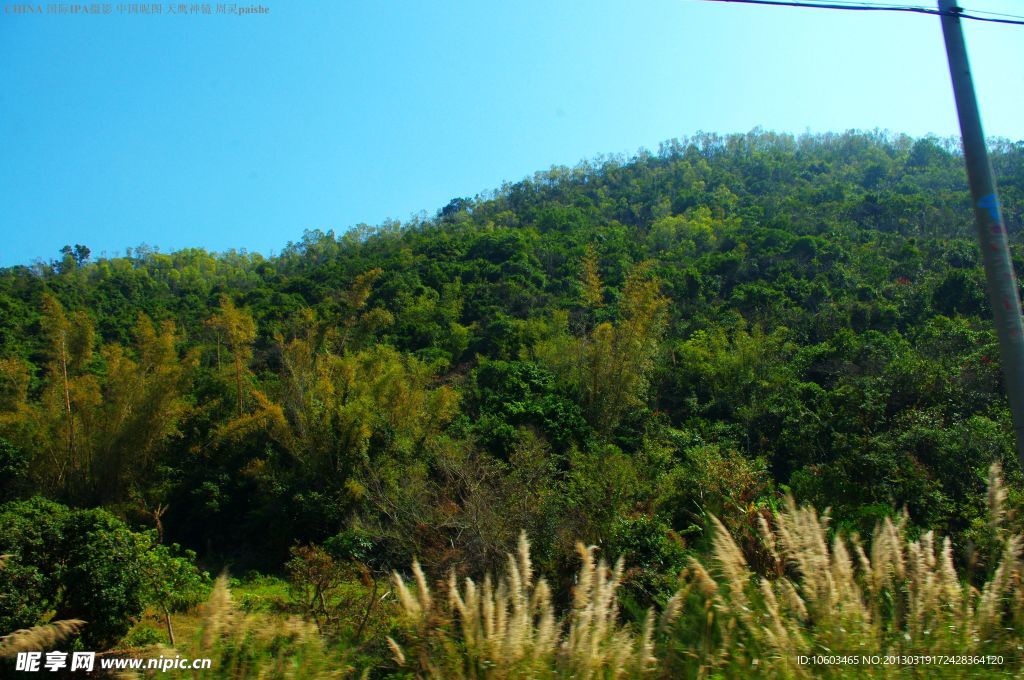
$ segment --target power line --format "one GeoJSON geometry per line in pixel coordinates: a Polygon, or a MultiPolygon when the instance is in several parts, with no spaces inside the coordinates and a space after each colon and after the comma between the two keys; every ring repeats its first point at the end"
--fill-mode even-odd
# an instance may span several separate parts
{"type": "MultiPolygon", "coordinates": [[[[914,4],[902,3],[898,4],[878,2],[871,2],[864,0],[828,0],[828,4],[834,4],[875,7],[894,9],[918,9],[932,11],[941,14],[941,10],[936,11],[933,8],[914,4]]],[[[1005,17],[1024,20],[1024,16],[1020,15],[1015,15],[984,10],[960,8],[961,12],[967,11],[973,14],[978,14],[1005,17]]],[[[823,4],[819,2],[815,4],[823,4]]]]}
{"type": "MultiPolygon", "coordinates": [[[[844,3],[840,0],[826,3],[818,3],[800,2],[796,0],[703,0],[709,2],[721,2],[760,5],[855,11],[881,11],[906,12],[942,16],[952,16],[960,18],[986,22],[1017,25],[1024,25],[1024,20],[1005,18],[987,17],[965,14],[961,7],[951,11],[912,6],[886,5],[879,3],[844,3]]],[[[999,16],[1014,16],[1012,15],[995,15],[999,16]]]]}
{"type": "Polygon", "coordinates": [[[982,14],[1001,17],[1007,17],[1017,19],[1024,19],[1021,15],[1015,15],[1003,13],[989,11],[983,10],[972,9],[968,10],[976,14],[982,14]]]}
{"type": "Polygon", "coordinates": [[[896,4],[890,3],[870,2],[858,0],[829,0],[828,4],[834,4],[885,8],[910,8],[931,9],[928,7],[924,7],[917,5],[911,5],[906,3],[896,4]]]}

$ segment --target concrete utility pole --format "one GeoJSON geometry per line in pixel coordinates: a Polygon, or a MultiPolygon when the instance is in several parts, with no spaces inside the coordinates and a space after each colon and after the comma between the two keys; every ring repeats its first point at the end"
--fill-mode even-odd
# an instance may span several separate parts
{"type": "Polygon", "coordinates": [[[1024,468],[1024,323],[1021,316],[1021,303],[1008,245],[1007,233],[1001,214],[991,167],[987,152],[960,20],[956,15],[962,11],[956,4],[956,0],[939,0],[938,2],[953,87],[962,135],[964,154],[987,282],[989,298],[994,314],[1003,371],[1016,439],[1018,456],[1024,468]]]}

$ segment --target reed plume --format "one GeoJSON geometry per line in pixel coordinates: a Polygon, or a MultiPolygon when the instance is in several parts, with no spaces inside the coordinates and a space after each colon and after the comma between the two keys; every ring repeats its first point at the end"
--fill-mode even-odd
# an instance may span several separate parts
{"type": "Polygon", "coordinates": [[[52,647],[57,643],[77,634],[86,623],[78,619],[68,619],[35,626],[30,628],[18,630],[0,638],[0,658],[13,657],[20,652],[45,650],[52,647]]]}
{"type": "Polygon", "coordinates": [[[468,577],[460,585],[453,571],[448,575],[446,599],[434,599],[416,562],[412,563],[416,582],[415,592],[396,571],[392,578],[408,624],[406,648],[391,638],[387,639],[394,659],[400,665],[418,663],[417,671],[421,676],[455,678],[638,677],[654,667],[654,614],[650,611],[639,634],[620,622],[617,594],[624,566],[621,559],[610,569],[604,561],[595,559],[595,547],[576,546],[581,559],[571,609],[561,617],[556,616],[548,582],[534,577],[528,541],[524,532],[519,539],[516,554],[508,554],[506,572],[496,580],[488,573],[480,585],[468,577]]]}
{"type": "MultiPolygon", "coordinates": [[[[868,551],[857,536],[836,533],[829,542],[829,515],[787,499],[772,528],[763,520],[759,529],[765,549],[783,565],[782,574],[774,578],[758,578],[746,563],[740,549],[721,523],[713,519],[713,551],[708,566],[693,560],[670,607],[678,613],[676,651],[669,662],[688,674],[737,673],[742,669],[758,669],[758,676],[792,678],[819,675],[823,670],[797,664],[798,656],[824,653],[924,655],[953,654],[1000,655],[1013,660],[1019,655],[1024,597],[1022,589],[1021,537],[1002,532],[1002,554],[991,578],[978,589],[970,586],[955,568],[951,541],[928,530],[915,539],[908,537],[906,513],[882,520],[873,533],[868,551]],[[706,625],[693,624],[702,617],[706,625]]],[[[1006,494],[997,465],[990,470],[988,498],[992,527],[1004,527],[1006,494]]],[[[879,677],[898,676],[898,669],[871,669],[879,677]]],[[[843,675],[838,669],[825,674],[843,675]]]]}

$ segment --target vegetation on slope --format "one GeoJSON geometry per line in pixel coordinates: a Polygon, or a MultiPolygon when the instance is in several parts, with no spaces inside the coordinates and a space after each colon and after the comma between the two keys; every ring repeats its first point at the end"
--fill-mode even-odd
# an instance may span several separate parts
{"type": "MultiPolygon", "coordinates": [[[[381,588],[391,570],[416,560],[434,578],[454,571],[458,579],[501,569],[523,529],[532,537],[531,563],[548,576],[552,606],[561,611],[571,600],[577,541],[626,560],[618,588],[620,625],[640,626],[648,607],[667,607],[691,558],[719,550],[710,516],[717,517],[752,570],[767,577],[780,561],[763,543],[762,525],[785,510],[784,495],[831,509],[835,527],[868,536],[876,524],[906,508],[899,530],[916,542],[930,530],[950,536],[949,558],[975,587],[995,577],[1001,553],[985,516],[985,483],[990,463],[1001,462],[1008,478],[1008,507],[1020,506],[1020,482],[961,160],[949,142],[872,134],[790,137],[757,132],[729,137],[704,136],[665,144],[656,152],[551,170],[474,199],[455,199],[435,216],[335,233],[309,232],[276,257],[188,250],[165,254],[143,246],[123,256],[92,259],[86,247],[65,248],[59,261],[0,270],[0,487],[1,513],[48,512],[55,527],[90,521],[112,536],[110,554],[133,544],[132,558],[161,564],[185,558],[162,546],[181,543],[208,569],[284,571],[304,559],[341,569],[332,579],[381,588]]],[[[34,567],[37,587],[51,594],[29,616],[16,596],[0,592],[0,619],[25,627],[53,620],[78,571],[39,568],[24,534],[0,533],[0,553],[13,555],[10,574],[34,567]]],[[[1024,145],[997,141],[991,149],[1016,260],[1024,217],[1024,145]]],[[[203,595],[202,580],[182,572],[177,596],[127,585],[121,623],[96,640],[110,642],[149,606],[172,611],[203,595]]],[[[329,606],[300,612],[325,627],[329,606]]],[[[67,613],[91,622],[89,607],[67,613]]]]}

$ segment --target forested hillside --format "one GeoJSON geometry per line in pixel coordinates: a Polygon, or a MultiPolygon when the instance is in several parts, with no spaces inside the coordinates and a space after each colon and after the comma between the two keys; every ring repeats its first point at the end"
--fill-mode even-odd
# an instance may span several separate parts
{"type": "MultiPolygon", "coordinates": [[[[753,573],[782,577],[788,563],[765,545],[765,530],[786,527],[784,497],[832,510],[832,527],[870,537],[876,524],[906,508],[906,541],[932,531],[951,537],[950,556],[967,583],[991,578],[1001,550],[985,489],[991,463],[1001,463],[1009,491],[998,499],[1012,526],[1020,497],[1020,479],[961,155],[952,141],[857,133],[793,137],[756,132],[726,137],[707,135],[663,144],[659,151],[553,169],[472,199],[454,199],[432,217],[335,232],[308,231],[276,256],[135,248],[122,257],[92,257],[85,246],[65,249],[56,261],[0,270],[0,502],[0,553],[10,553],[0,591],[0,633],[61,618],[105,619],[88,642],[114,646],[146,609],[183,610],[204,596],[203,576],[188,565],[240,575],[253,570],[311,583],[310,566],[327,561],[369,592],[416,558],[430,580],[503,571],[522,530],[530,537],[530,568],[548,576],[555,609],[570,603],[580,540],[609,560],[624,556],[618,622],[640,624],[647,606],[661,612],[677,589],[679,572],[713,549],[715,516],[753,573]],[[121,599],[113,609],[73,583],[85,574],[121,599]]],[[[1018,273],[1024,214],[1024,143],[994,142],[992,156],[1018,273]]],[[[350,621],[349,646],[368,658],[392,658],[383,641],[389,620],[350,621]]]]}

